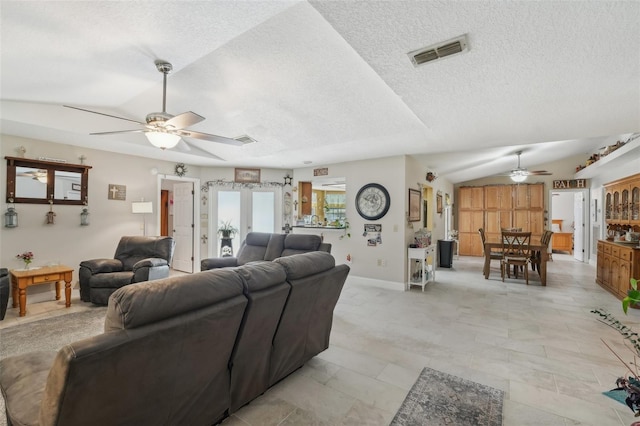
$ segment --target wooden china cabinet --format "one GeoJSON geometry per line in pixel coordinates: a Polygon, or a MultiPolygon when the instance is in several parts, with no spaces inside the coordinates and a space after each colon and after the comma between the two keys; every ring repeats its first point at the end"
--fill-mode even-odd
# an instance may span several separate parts
{"type": "Polygon", "coordinates": [[[627,231],[640,232],[640,174],[630,176],[604,185],[604,209],[609,239],[598,241],[597,252],[597,271],[596,282],[609,291],[620,298],[624,298],[630,288],[630,278],[640,278],[640,249],[637,242],[628,242],[622,238],[627,231]]]}

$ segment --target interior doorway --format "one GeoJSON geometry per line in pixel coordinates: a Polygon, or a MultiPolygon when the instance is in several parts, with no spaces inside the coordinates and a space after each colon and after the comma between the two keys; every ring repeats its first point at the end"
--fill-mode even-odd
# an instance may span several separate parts
{"type": "Polygon", "coordinates": [[[158,175],[158,197],[160,207],[157,218],[159,235],[165,235],[173,237],[176,243],[171,268],[178,271],[191,273],[200,271],[200,240],[199,236],[200,230],[200,203],[195,201],[200,199],[200,193],[199,180],[191,178],[174,178],[163,175],[158,175]]]}
{"type": "Polygon", "coordinates": [[[552,250],[556,251],[559,249],[572,255],[574,259],[583,262],[588,262],[590,255],[588,244],[590,240],[589,223],[589,206],[587,202],[589,199],[589,189],[567,189],[565,190],[554,190],[550,191],[550,199],[549,222],[554,235],[551,242],[552,250]],[[570,239],[571,243],[570,246],[560,241],[565,241],[570,239]],[[554,245],[554,239],[559,243],[554,245]]]}

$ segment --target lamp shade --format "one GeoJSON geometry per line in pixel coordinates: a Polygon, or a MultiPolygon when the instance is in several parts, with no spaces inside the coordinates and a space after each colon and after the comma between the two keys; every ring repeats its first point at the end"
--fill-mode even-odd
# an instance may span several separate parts
{"type": "Polygon", "coordinates": [[[153,213],[152,202],[132,202],[132,213],[138,214],[142,214],[153,213]]]}
{"type": "Polygon", "coordinates": [[[155,146],[162,149],[172,148],[176,146],[180,140],[180,136],[174,134],[162,132],[156,132],[152,131],[150,132],[145,132],[145,134],[150,143],[155,146]]]}

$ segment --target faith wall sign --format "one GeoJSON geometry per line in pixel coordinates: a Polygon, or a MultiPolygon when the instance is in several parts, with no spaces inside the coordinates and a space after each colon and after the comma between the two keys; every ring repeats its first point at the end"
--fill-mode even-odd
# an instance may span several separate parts
{"type": "Polygon", "coordinates": [[[576,189],[574,188],[582,189],[587,189],[586,183],[586,179],[574,179],[572,180],[553,180],[553,189],[576,189]]]}

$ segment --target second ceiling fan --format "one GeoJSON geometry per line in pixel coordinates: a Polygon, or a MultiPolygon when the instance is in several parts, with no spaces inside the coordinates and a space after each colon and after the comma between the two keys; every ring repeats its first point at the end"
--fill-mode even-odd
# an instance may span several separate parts
{"type": "Polygon", "coordinates": [[[238,146],[245,145],[243,141],[216,135],[189,130],[186,128],[204,120],[205,118],[191,111],[185,112],[174,116],[166,112],[166,98],[167,76],[172,70],[172,65],[168,62],[157,60],[155,64],[158,71],[163,73],[163,91],[162,112],[153,112],[146,115],[145,122],[73,106],[65,105],[65,107],[127,121],[139,124],[144,127],[139,129],[91,133],[91,135],[107,135],[129,133],[144,133],[151,144],[162,149],[169,149],[174,147],[180,142],[182,137],[192,138],[230,145],[238,146]]]}
{"type": "Polygon", "coordinates": [[[515,153],[518,157],[517,167],[513,169],[506,173],[500,174],[500,176],[508,176],[515,182],[524,182],[528,176],[535,175],[551,175],[553,174],[545,170],[530,171],[523,167],[521,167],[520,158],[522,151],[518,151],[515,153]]]}

